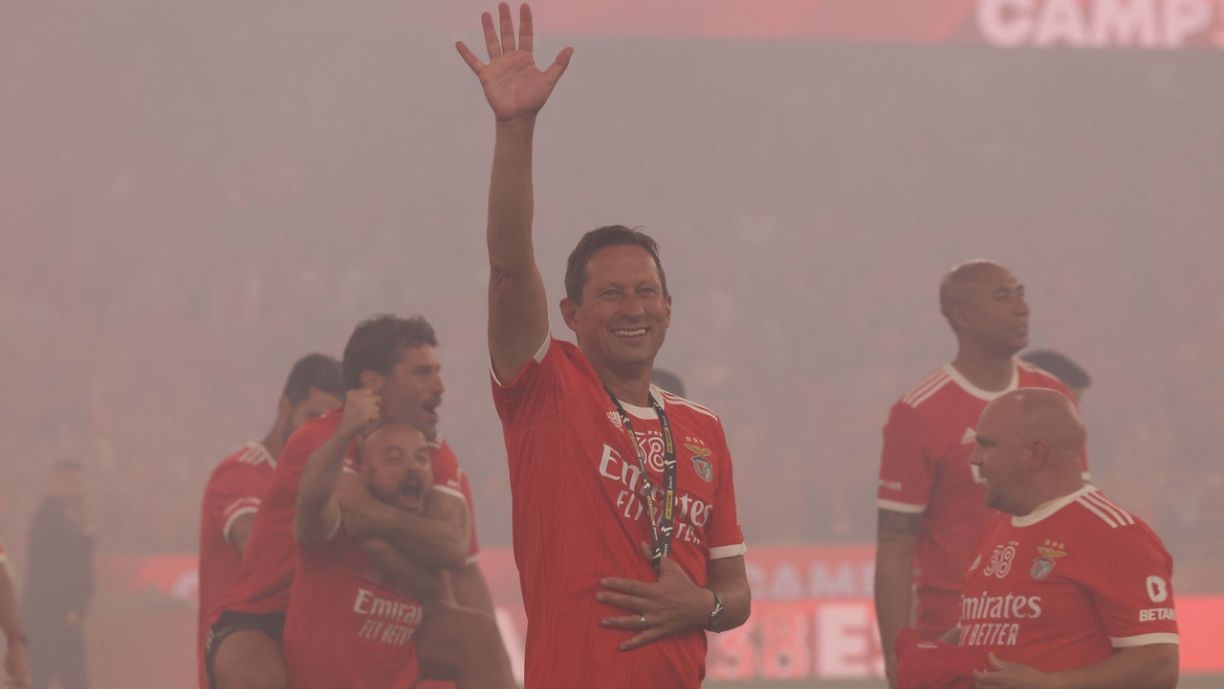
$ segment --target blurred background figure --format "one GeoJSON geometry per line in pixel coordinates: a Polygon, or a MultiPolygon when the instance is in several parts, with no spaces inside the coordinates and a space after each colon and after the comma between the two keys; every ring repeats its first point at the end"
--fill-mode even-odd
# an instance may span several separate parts
{"type": "Polygon", "coordinates": [[[93,561],[95,538],[86,503],[81,462],[63,459],[54,467],[46,496],[37,509],[31,525],[27,550],[28,559],[21,613],[30,642],[28,654],[33,688],[44,689],[56,681],[59,689],[83,689],[89,686],[83,630],[83,625],[92,595],[94,582],[93,561]]]}
{"type": "Polygon", "coordinates": [[[6,641],[6,654],[4,660],[4,671],[10,686],[21,688],[29,684],[29,668],[26,654],[27,642],[22,630],[18,615],[14,583],[9,568],[7,553],[2,542],[0,545],[0,629],[3,633],[6,641]]]}
{"type": "Polygon", "coordinates": [[[652,372],[652,383],[662,389],[681,397],[686,396],[684,383],[677,374],[665,369],[656,368],[652,372]]]}
{"type": "Polygon", "coordinates": [[[1021,360],[1036,366],[1060,379],[1069,388],[1073,400],[1079,405],[1084,394],[1090,386],[1091,379],[1087,371],[1070,358],[1058,351],[1041,349],[1028,351],[1020,355],[1021,360]]]}

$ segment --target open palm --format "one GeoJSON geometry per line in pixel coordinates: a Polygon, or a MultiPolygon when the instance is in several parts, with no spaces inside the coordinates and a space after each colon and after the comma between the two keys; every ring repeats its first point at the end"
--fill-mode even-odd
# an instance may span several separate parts
{"type": "Polygon", "coordinates": [[[460,54],[480,80],[485,95],[499,122],[534,116],[543,106],[569,63],[573,48],[563,49],[550,66],[541,72],[536,66],[533,53],[533,28],[530,7],[524,3],[520,8],[520,23],[517,45],[509,5],[503,2],[499,6],[500,31],[494,27],[492,16],[488,13],[482,13],[482,22],[489,61],[486,65],[461,41],[456,46],[460,54]]]}

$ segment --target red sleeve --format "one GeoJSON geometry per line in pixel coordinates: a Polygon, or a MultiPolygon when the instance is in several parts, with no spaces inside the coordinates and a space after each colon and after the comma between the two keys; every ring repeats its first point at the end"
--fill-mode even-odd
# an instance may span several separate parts
{"type": "Polygon", "coordinates": [[[442,442],[439,446],[435,447],[431,459],[431,465],[433,476],[433,489],[458,498],[470,504],[463,491],[460,475],[461,471],[456,457],[453,451],[447,443],[442,442]]]}
{"type": "Polygon", "coordinates": [[[508,429],[523,427],[555,414],[561,409],[566,365],[569,359],[562,343],[550,337],[534,357],[527,362],[511,381],[503,383],[493,376],[493,393],[495,405],[504,426],[508,429]]]}
{"type": "Polygon", "coordinates": [[[0,542],[0,563],[6,562],[7,558],[7,552],[4,547],[3,542],[0,542]]]}
{"type": "Polygon", "coordinates": [[[1172,558],[1158,538],[1146,524],[1137,521],[1133,524],[1111,529],[1102,537],[1091,541],[1089,556],[1092,566],[1083,583],[1089,589],[1112,645],[1117,649],[1159,643],[1179,643],[1172,586],[1172,558]]]}
{"type": "Polygon", "coordinates": [[[206,489],[204,507],[207,518],[220,529],[223,538],[229,542],[229,532],[234,522],[241,516],[256,513],[261,504],[261,500],[268,484],[268,478],[249,465],[239,462],[227,461],[217,468],[210,479],[206,489]]]}
{"type": "Polygon", "coordinates": [[[933,468],[924,447],[921,420],[914,409],[902,401],[893,406],[883,432],[883,446],[877,495],[877,506],[882,509],[908,513],[922,513],[929,499],[933,480],[933,468]]]}
{"type": "Polygon", "coordinates": [[[471,564],[475,562],[479,559],[479,550],[476,525],[476,518],[474,512],[474,502],[472,498],[470,482],[467,472],[460,469],[459,475],[462,492],[466,500],[469,510],[471,529],[471,539],[468,553],[468,557],[465,564],[471,564]]]}
{"type": "Polygon", "coordinates": [[[710,560],[744,555],[747,549],[737,513],[731,456],[720,422],[718,432],[721,464],[718,476],[718,484],[715,491],[713,510],[706,532],[710,560]]]}

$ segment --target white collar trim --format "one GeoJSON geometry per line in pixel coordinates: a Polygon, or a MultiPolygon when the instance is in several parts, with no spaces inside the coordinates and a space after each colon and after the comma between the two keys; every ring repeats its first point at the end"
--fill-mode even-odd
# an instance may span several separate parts
{"type": "Polygon", "coordinates": [[[1083,487],[1067,495],[1048,501],[1037,507],[1027,515],[1019,516],[1013,516],[1011,521],[1013,526],[1020,527],[1032,526],[1048,518],[1060,510],[1081,497],[1096,490],[1094,486],[1086,483],[1083,487]]]}
{"type": "Polygon", "coordinates": [[[249,441],[246,445],[247,448],[261,456],[262,460],[267,461],[272,467],[276,467],[276,459],[261,442],[253,441],[249,441]]]}
{"type": "Polygon", "coordinates": [[[991,401],[1018,388],[1019,382],[1019,368],[1013,360],[1013,374],[1011,380],[1005,389],[998,391],[986,391],[974,385],[950,363],[944,364],[943,368],[949,377],[966,392],[972,396],[987,401],[991,401]]]}
{"type": "MultiPolygon", "coordinates": [[[[636,418],[644,420],[656,420],[658,417],[656,411],[650,406],[644,407],[632,404],[618,398],[618,401],[627,413],[636,418]]],[[[650,387],[650,394],[657,400],[661,407],[666,408],[666,403],[661,390],[656,386],[652,384],[650,387]]]]}

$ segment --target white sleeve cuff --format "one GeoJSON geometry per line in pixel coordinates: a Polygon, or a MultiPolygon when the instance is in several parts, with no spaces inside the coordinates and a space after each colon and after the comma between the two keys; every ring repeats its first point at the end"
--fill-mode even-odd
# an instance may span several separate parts
{"type": "Polygon", "coordinates": [[[709,549],[709,559],[712,560],[730,558],[744,555],[747,551],[747,547],[745,543],[728,545],[713,547],[709,549]]]}
{"type": "MultiPolygon", "coordinates": [[[[537,363],[542,363],[548,352],[552,341],[551,330],[546,336],[542,344],[532,358],[537,363]]],[[[498,377],[490,364],[490,373],[493,380],[498,387],[506,387],[498,377]]],[[[516,375],[520,372],[516,371],[516,375]]]]}
{"type": "Polygon", "coordinates": [[[431,489],[457,498],[463,502],[466,506],[467,501],[462,491],[453,488],[445,485],[434,485],[431,489]]]}
{"type": "Polygon", "coordinates": [[[1176,633],[1150,633],[1135,636],[1125,637],[1110,637],[1111,645],[1115,648],[1129,648],[1157,644],[1170,644],[1179,645],[1179,635],[1176,633]]]}
{"type": "Polygon", "coordinates": [[[247,514],[254,514],[258,511],[256,506],[249,506],[240,508],[234,511],[228,518],[223,526],[222,533],[223,537],[226,541],[231,542],[230,537],[230,532],[235,521],[240,517],[247,514]]]}
{"type": "Polygon", "coordinates": [[[903,513],[912,514],[920,514],[925,511],[925,504],[918,505],[882,499],[877,499],[877,507],[881,509],[903,513]]]}

